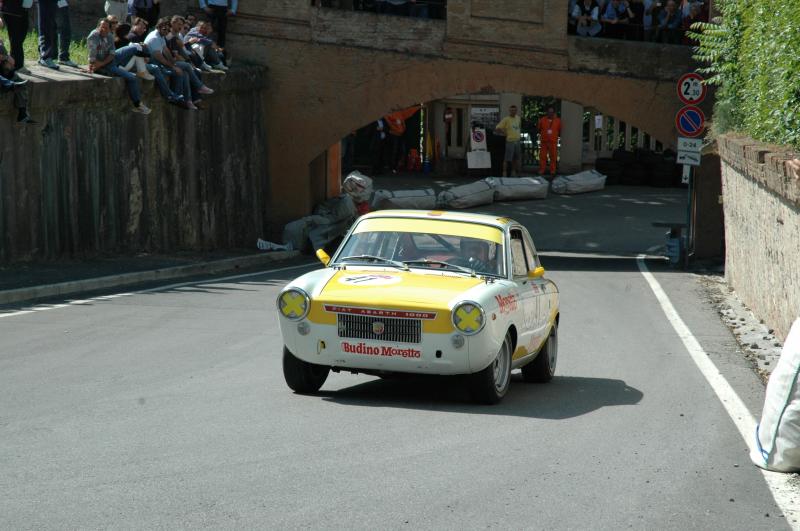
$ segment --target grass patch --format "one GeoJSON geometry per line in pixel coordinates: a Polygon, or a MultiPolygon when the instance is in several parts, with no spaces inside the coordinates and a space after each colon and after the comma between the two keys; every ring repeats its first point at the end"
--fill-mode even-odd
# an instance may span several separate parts
{"type": "MultiPolygon", "coordinates": [[[[25,59],[26,63],[34,63],[39,59],[38,44],[38,35],[34,30],[28,33],[23,45],[25,59]]],[[[88,50],[85,38],[77,40],[73,39],[70,46],[70,56],[73,61],[80,64],[86,64],[88,61],[88,50]]],[[[10,51],[10,43],[6,29],[4,28],[0,30],[0,38],[4,43],[8,51],[10,51]]]]}

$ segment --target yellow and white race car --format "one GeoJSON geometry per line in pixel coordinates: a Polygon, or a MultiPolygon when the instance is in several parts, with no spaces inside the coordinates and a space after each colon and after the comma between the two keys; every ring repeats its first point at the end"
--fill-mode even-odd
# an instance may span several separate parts
{"type": "Polygon", "coordinates": [[[299,393],[318,392],[331,370],[357,372],[383,376],[395,373],[467,375],[472,396],[481,403],[498,403],[507,392],[512,369],[521,368],[525,381],[546,382],[553,378],[558,350],[559,296],[556,284],[546,279],[530,235],[522,225],[510,219],[483,215],[451,212],[390,210],[366,214],[356,221],[332,257],[319,250],[317,255],[327,267],[306,274],[289,283],[276,298],[284,346],[283,369],[287,386],[299,393]]]}

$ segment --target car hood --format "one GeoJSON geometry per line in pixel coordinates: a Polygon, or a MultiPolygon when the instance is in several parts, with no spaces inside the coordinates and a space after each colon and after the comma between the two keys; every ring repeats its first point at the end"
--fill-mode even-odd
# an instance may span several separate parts
{"type": "Polygon", "coordinates": [[[316,297],[317,301],[332,304],[343,304],[375,308],[404,308],[447,309],[451,301],[485,281],[480,278],[441,272],[427,272],[384,270],[342,270],[335,273],[316,297]]]}

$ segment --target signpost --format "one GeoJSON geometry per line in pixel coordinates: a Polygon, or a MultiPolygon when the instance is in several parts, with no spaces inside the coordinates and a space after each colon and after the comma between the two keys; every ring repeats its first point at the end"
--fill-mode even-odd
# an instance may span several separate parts
{"type": "Polygon", "coordinates": [[[701,159],[702,139],[698,138],[705,130],[705,116],[703,112],[697,105],[703,102],[707,94],[707,87],[704,83],[703,77],[695,73],[687,73],[680,77],[676,87],[678,99],[685,105],[675,116],[675,125],[680,135],[677,142],[678,150],[676,162],[683,166],[682,183],[688,185],[687,226],[686,238],[683,245],[684,257],[684,265],[688,268],[689,250],[693,240],[692,213],[693,186],[692,177],[692,167],[700,166],[701,159]]]}

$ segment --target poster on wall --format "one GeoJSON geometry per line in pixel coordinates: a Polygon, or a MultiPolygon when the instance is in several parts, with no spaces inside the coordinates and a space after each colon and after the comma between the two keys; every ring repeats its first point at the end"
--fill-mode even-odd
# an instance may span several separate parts
{"type": "Polygon", "coordinates": [[[483,128],[488,131],[493,131],[500,120],[500,112],[499,107],[473,106],[470,110],[470,128],[476,125],[483,128]]]}

